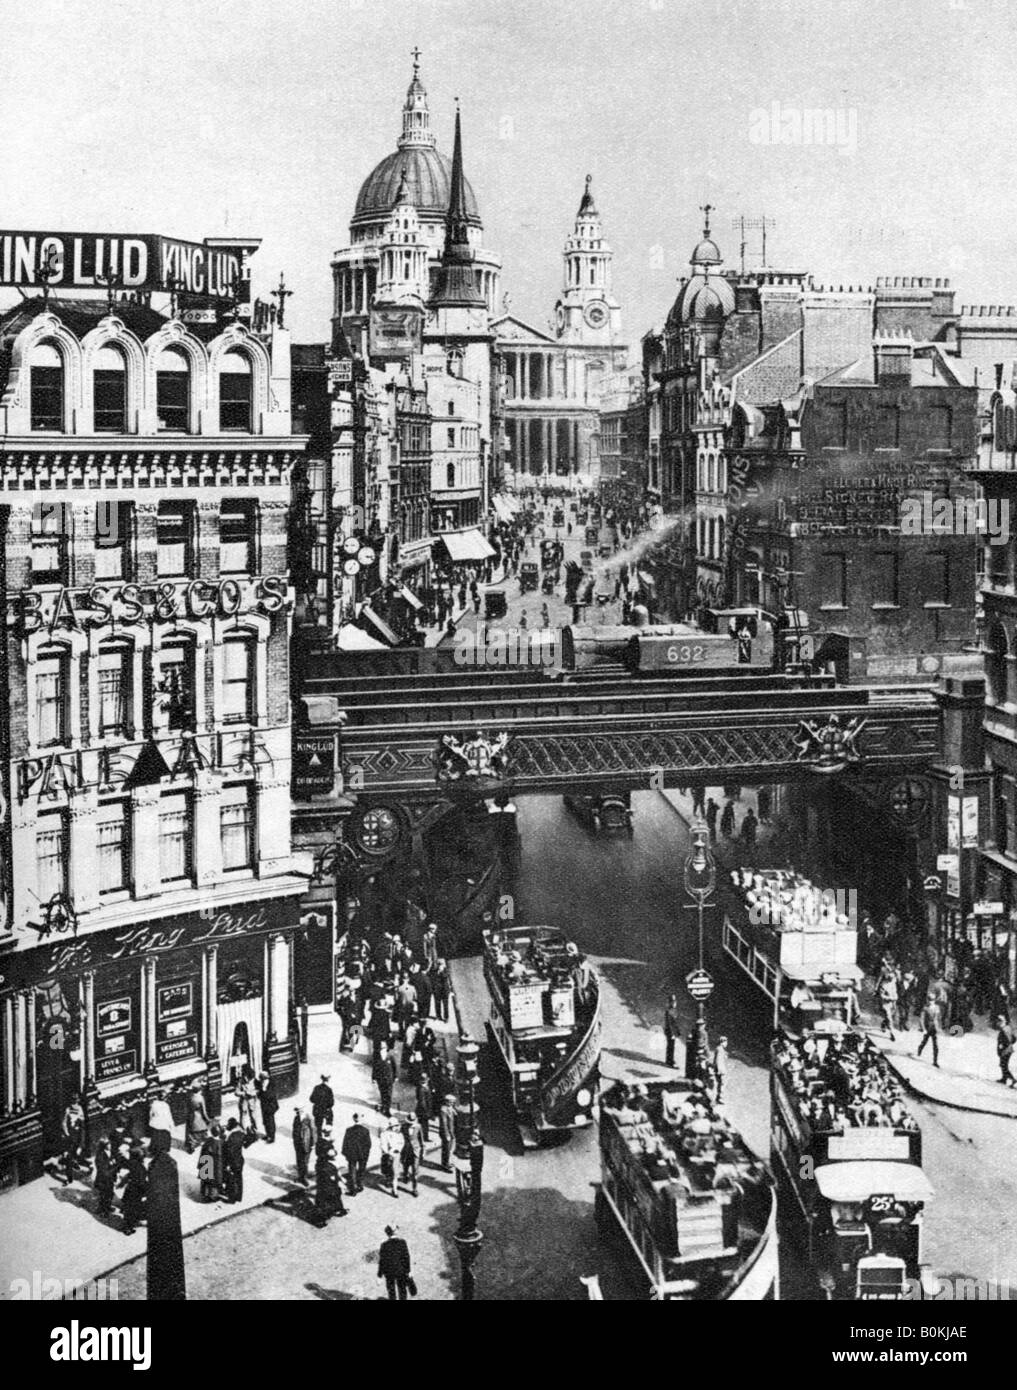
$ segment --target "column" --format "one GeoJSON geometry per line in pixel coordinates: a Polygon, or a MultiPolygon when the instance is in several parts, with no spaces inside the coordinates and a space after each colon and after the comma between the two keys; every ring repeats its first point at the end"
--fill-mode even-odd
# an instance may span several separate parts
{"type": "Polygon", "coordinates": [[[204,994],[203,1017],[203,1049],[206,1056],[217,1055],[218,1036],[217,1023],[217,959],[218,947],[213,945],[203,947],[203,978],[204,994]]]}
{"type": "Polygon", "coordinates": [[[29,1088],[28,1081],[28,1038],[27,1015],[27,991],[19,991],[14,1000],[14,1078],[15,1104],[20,1111],[27,1106],[29,1088]]]}
{"type": "Polygon", "coordinates": [[[516,400],[521,399],[522,395],[522,356],[519,352],[514,355],[514,363],[513,367],[514,375],[514,396],[516,400]]]}
{"type": "Polygon", "coordinates": [[[140,898],[157,894],[161,890],[159,831],[159,812],[160,790],[158,785],[135,788],[131,798],[132,816],[131,853],[132,857],[132,874],[136,896],[140,898]]]}
{"type": "Polygon", "coordinates": [[[94,1033],[95,1021],[94,972],[88,971],[82,976],[80,1000],[82,1009],[81,1036],[81,1092],[85,1091],[88,1084],[95,1078],[95,1038],[94,1033]]]}
{"type": "Polygon", "coordinates": [[[546,471],[550,474],[553,474],[555,469],[553,421],[549,419],[544,422],[546,471]]]}
{"type": "Polygon", "coordinates": [[[572,435],[571,466],[573,472],[579,472],[579,423],[577,419],[572,422],[572,435]]]}
{"type": "Polygon", "coordinates": [[[284,934],[278,933],[271,936],[268,949],[269,971],[269,991],[266,995],[266,1005],[268,1037],[278,1041],[287,1037],[289,1030],[289,942],[284,934]]]}
{"type": "Polygon", "coordinates": [[[15,1099],[14,1034],[14,1000],[12,995],[7,995],[3,1001],[3,1015],[2,1019],[4,1067],[3,1082],[3,1102],[5,1113],[13,1111],[15,1099]]]}
{"type": "Polygon", "coordinates": [[[545,361],[546,383],[546,394],[549,399],[555,397],[554,377],[553,373],[554,363],[553,354],[547,353],[545,361]]]}
{"type": "Polygon", "coordinates": [[[530,376],[529,365],[530,357],[528,353],[522,353],[520,356],[522,383],[521,397],[524,399],[530,399],[530,376]]]}
{"type": "Polygon", "coordinates": [[[149,955],[144,962],[142,985],[143,1037],[144,1073],[154,1072],[156,1068],[156,959],[149,955]]]}
{"type": "Polygon", "coordinates": [[[97,798],[93,789],[70,792],[68,817],[69,823],[70,857],[73,874],[73,900],[77,912],[84,912],[99,906],[99,879],[97,853],[97,835],[95,821],[97,798]]]}
{"type": "Polygon", "coordinates": [[[27,1014],[28,1091],[29,1103],[33,1104],[37,1102],[38,1094],[37,1059],[36,1010],[35,992],[33,988],[25,991],[27,1014]]]}
{"type": "Polygon", "coordinates": [[[220,816],[220,780],[213,772],[202,771],[195,774],[193,797],[195,882],[198,887],[208,886],[222,879],[222,850],[220,816]]]}

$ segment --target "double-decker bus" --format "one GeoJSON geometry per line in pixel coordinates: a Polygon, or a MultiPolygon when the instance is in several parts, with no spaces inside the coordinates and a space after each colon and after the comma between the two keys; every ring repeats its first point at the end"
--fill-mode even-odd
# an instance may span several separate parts
{"type": "Polygon", "coordinates": [[[699,1088],[678,1078],[644,1083],[617,1082],[601,1096],[599,1131],[602,1177],[595,1201],[598,1226],[603,1237],[619,1236],[651,1299],[674,1301],[727,1300],[754,1301],[778,1298],[778,1270],[775,1187],[769,1172],[699,1088]]]}
{"type": "Polygon", "coordinates": [[[489,1027],[509,1072],[516,1115],[524,1142],[537,1143],[542,1136],[591,1125],[598,1084],[601,1034],[599,981],[581,954],[562,932],[550,926],[520,926],[484,930],[484,975],[490,997],[489,1027]]]}
{"type": "Polygon", "coordinates": [[[922,1264],[922,1234],[924,1209],[933,1192],[921,1166],[922,1140],[919,1126],[904,1102],[900,1084],[876,1045],[866,1036],[825,1020],[825,1026],[796,1037],[783,1033],[771,1047],[771,1162],[778,1183],[782,1238],[800,1244],[823,1294],[830,1299],[898,1299],[910,1294],[916,1280],[926,1283],[927,1272],[922,1264]]]}

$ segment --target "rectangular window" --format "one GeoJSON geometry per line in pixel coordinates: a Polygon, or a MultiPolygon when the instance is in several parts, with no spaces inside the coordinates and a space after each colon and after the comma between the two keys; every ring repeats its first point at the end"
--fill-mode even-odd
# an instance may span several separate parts
{"type": "Polygon", "coordinates": [[[158,428],[162,431],[168,431],[186,433],[189,425],[189,394],[190,378],[187,370],[177,371],[159,370],[156,375],[156,384],[158,428]]]}
{"type": "Polygon", "coordinates": [[[71,516],[69,506],[64,503],[48,503],[37,504],[33,507],[31,531],[31,578],[33,584],[65,584],[67,580],[67,542],[71,516]]]}
{"type": "Polygon", "coordinates": [[[947,405],[934,405],[929,408],[929,449],[947,449],[952,447],[952,409],[947,405]]]}
{"type": "Polygon", "coordinates": [[[947,606],[951,604],[950,589],[950,556],[943,552],[935,552],[928,557],[928,579],[926,589],[926,605],[943,605],[947,606]]]}
{"type": "Polygon", "coordinates": [[[252,573],[255,561],[256,509],[254,501],[249,499],[230,499],[222,501],[220,513],[220,568],[222,573],[252,573]]]}
{"type": "Polygon", "coordinates": [[[159,576],[170,576],[181,577],[187,575],[191,567],[194,527],[194,503],[187,501],[160,502],[157,520],[157,569],[159,576]]]}
{"type": "Polygon", "coordinates": [[[127,701],[129,682],[128,653],[127,648],[117,648],[113,650],[100,652],[98,680],[99,694],[99,733],[101,737],[126,737],[128,730],[128,714],[127,701]]]}
{"type": "Polygon", "coordinates": [[[97,369],[94,373],[94,429],[98,432],[126,433],[126,373],[122,370],[97,369]]]}
{"type": "Polygon", "coordinates": [[[173,794],[162,796],[160,807],[159,824],[160,877],[163,883],[189,878],[192,872],[192,831],[190,806],[187,794],[173,794]]]}
{"type": "Polygon", "coordinates": [[[848,412],[847,401],[829,403],[826,408],[827,430],[827,445],[831,447],[846,448],[848,441],[848,412]]]}
{"type": "Polygon", "coordinates": [[[68,853],[66,819],[64,812],[51,812],[40,815],[37,822],[36,852],[39,904],[44,905],[56,896],[68,897],[68,853]]]}
{"type": "Polygon", "coordinates": [[[873,557],[873,595],[872,602],[877,605],[894,606],[899,605],[899,567],[897,554],[892,552],[878,552],[873,557]]]}
{"type": "Polygon", "coordinates": [[[254,863],[253,820],[250,790],[247,786],[226,787],[222,794],[220,817],[221,824],[222,861],[224,870],[250,869],[254,863]]]}
{"type": "Polygon", "coordinates": [[[455,447],[455,427],[448,427],[447,433],[448,447],[453,448],[455,447]]]}
{"type": "Polygon", "coordinates": [[[900,408],[896,405],[880,405],[877,412],[875,448],[898,448],[900,443],[900,408]]]}
{"type": "Polygon", "coordinates": [[[251,432],[251,376],[249,372],[224,372],[219,376],[220,398],[220,429],[251,432]]]}
{"type": "Polygon", "coordinates": [[[63,745],[66,741],[67,723],[67,685],[65,663],[61,657],[41,658],[37,663],[35,673],[37,742],[40,747],[63,745]]]}
{"type": "Polygon", "coordinates": [[[823,555],[823,561],[821,573],[822,593],[821,607],[847,607],[847,556],[843,553],[828,553],[823,555]]]}
{"type": "Polygon", "coordinates": [[[131,577],[130,549],[133,530],[133,503],[120,501],[101,501],[96,503],[95,547],[95,580],[112,579],[127,579],[131,577]]]}
{"type": "Polygon", "coordinates": [[[254,699],[253,644],[243,637],[225,640],[223,647],[223,707],[224,719],[231,722],[248,721],[253,717],[254,699]]]}
{"type": "Polygon", "coordinates": [[[47,430],[60,431],[63,427],[63,370],[61,366],[32,366],[30,370],[31,430],[47,430]]]}
{"type": "Polygon", "coordinates": [[[130,880],[130,870],[127,805],[124,801],[102,805],[98,808],[96,820],[97,841],[98,877],[100,895],[127,890],[130,880]]]}

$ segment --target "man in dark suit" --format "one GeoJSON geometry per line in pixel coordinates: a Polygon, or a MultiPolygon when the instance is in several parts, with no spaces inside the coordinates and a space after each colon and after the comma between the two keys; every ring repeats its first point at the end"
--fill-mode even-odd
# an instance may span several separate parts
{"type": "Polygon", "coordinates": [[[675,1067],[675,1042],[681,1035],[681,1022],[677,996],[673,994],[669,998],[668,1004],[664,1014],[664,1029],[666,1048],[666,1056],[665,1065],[669,1067],[675,1067]]]}
{"type": "Polygon", "coordinates": [[[407,1300],[411,1274],[411,1262],[408,1246],[405,1240],[397,1236],[393,1227],[386,1226],[385,1231],[387,1239],[381,1245],[379,1255],[378,1278],[385,1277],[388,1297],[391,1300],[407,1300]]]}
{"type": "Polygon", "coordinates": [[[297,1169],[298,1181],[306,1185],[308,1181],[308,1167],[310,1158],[314,1153],[317,1140],[316,1132],[311,1118],[302,1106],[296,1106],[294,1115],[292,1135],[297,1169]]]}
{"type": "Polygon", "coordinates": [[[455,1131],[456,1111],[455,1100],[453,1096],[446,1096],[440,1108],[438,1119],[438,1125],[441,1144],[441,1166],[446,1171],[451,1171],[451,1154],[455,1139],[455,1131]]]}
{"type": "Polygon", "coordinates": [[[365,1173],[371,1150],[371,1135],[366,1126],[361,1123],[359,1114],[354,1114],[352,1123],[345,1131],[342,1142],[341,1151],[348,1164],[349,1196],[356,1195],[363,1190],[365,1173]]]}
{"type": "Polygon", "coordinates": [[[268,1073],[262,1072],[256,1082],[256,1088],[259,1100],[265,1134],[267,1143],[274,1143],[276,1135],[276,1113],[280,1107],[274,1082],[268,1073]]]}
{"type": "Polygon", "coordinates": [[[329,1084],[329,1078],[328,1074],[322,1074],[320,1081],[312,1090],[310,1098],[314,1123],[316,1131],[320,1134],[323,1124],[331,1125],[333,1121],[334,1105],[334,1094],[329,1084]]]}
{"type": "Polygon", "coordinates": [[[373,1070],[373,1078],[378,1088],[379,1094],[379,1108],[385,1117],[390,1117],[393,1090],[396,1077],[396,1067],[386,1045],[383,1044],[373,1070]]]}
{"type": "Polygon", "coordinates": [[[236,1203],[243,1200],[243,1181],[245,1136],[236,1119],[231,1117],[227,1126],[227,1136],[224,1148],[224,1164],[227,1202],[236,1203]]]}

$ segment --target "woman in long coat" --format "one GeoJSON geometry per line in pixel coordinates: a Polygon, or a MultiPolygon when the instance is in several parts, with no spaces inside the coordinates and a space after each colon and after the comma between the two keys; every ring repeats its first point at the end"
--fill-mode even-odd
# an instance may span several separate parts
{"type": "Polygon", "coordinates": [[[132,1150],[121,1204],[124,1223],[124,1234],[132,1234],[143,1217],[147,1182],[147,1171],[141,1147],[136,1145],[132,1150]]]}
{"type": "Polygon", "coordinates": [[[200,1083],[195,1083],[192,1087],[188,1100],[188,1108],[186,1120],[185,1146],[186,1152],[191,1153],[196,1147],[200,1148],[210,1124],[204,1097],[200,1083]]]}
{"type": "Polygon", "coordinates": [[[114,1194],[117,1170],[109,1139],[102,1139],[98,1144],[94,1158],[95,1170],[94,1185],[98,1200],[98,1213],[105,1215],[111,1213],[114,1194]]]}
{"type": "Polygon", "coordinates": [[[238,1117],[240,1126],[246,1133],[258,1134],[256,1114],[257,1093],[253,1077],[249,1068],[245,1066],[243,1075],[236,1085],[236,1094],[238,1102],[238,1117]]]}

